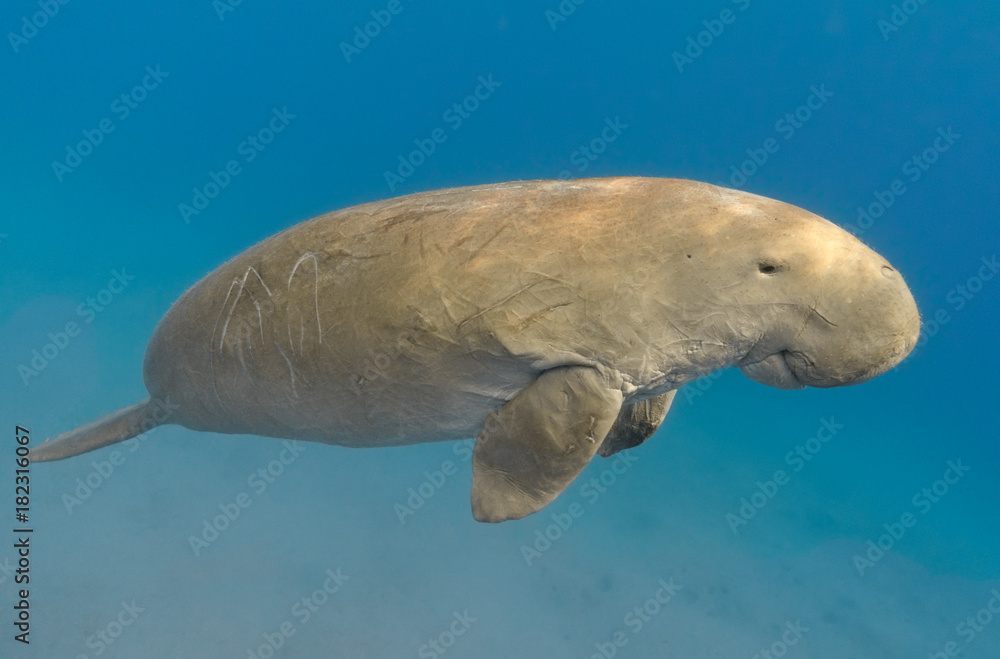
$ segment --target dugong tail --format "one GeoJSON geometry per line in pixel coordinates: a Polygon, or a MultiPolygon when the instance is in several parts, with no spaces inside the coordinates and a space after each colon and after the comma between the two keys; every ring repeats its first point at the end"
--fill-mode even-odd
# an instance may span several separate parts
{"type": "Polygon", "coordinates": [[[147,399],[113,413],[103,418],[62,434],[37,446],[30,449],[30,460],[34,462],[54,461],[74,456],[127,440],[163,423],[152,414],[159,411],[159,406],[153,404],[147,399]]]}

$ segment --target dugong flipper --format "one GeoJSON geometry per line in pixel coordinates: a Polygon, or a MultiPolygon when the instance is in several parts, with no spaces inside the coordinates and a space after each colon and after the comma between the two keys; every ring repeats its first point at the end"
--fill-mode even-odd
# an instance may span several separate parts
{"type": "Polygon", "coordinates": [[[488,417],[474,448],[472,499],[473,515],[478,521],[495,522],[520,518],[539,510],[556,498],[563,490],[589,463],[618,417],[624,399],[620,390],[612,389],[595,369],[587,367],[562,367],[543,372],[536,380],[488,417]]]}
{"type": "Polygon", "coordinates": [[[474,449],[472,503],[474,516],[478,521],[493,522],[517,519],[538,511],[556,498],[590,461],[595,452],[605,457],[639,445],[651,436],[663,421],[676,394],[676,390],[631,404],[623,404],[620,390],[609,388],[595,370],[584,367],[569,367],[546,371],[537,380],[488,418],[474,449]]]}
{"type": "Polygon", "coordinates": [[[659,396],[642,400],[632,404],[623,405],[617,420],[597,452],[602,457],[607,458],[623,450],[633,448],[641,444],[654,434],[665,418],[678,390],[673,390],[659,396]]]}

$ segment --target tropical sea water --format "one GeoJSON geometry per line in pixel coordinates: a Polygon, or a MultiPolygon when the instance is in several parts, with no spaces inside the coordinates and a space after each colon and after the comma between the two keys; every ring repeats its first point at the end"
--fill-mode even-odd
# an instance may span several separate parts
{"type": "Polygon", "coordinates": [[[427,3],[408,0],[290,3],[225,0],[173,4],[14,0],[0,10],[4,145],[0,166],[0,420],[0,654],[4,657],[725,657],[1000,657],[1000,491],[997,411],[1000,163],[1000,11],[995,4],[921,0],[811,3],[722,0],[675,3],[543,2],[427,3]],[[361,450],[160,427],[145,438],[61,462],[31,465],[28,522],[15,521],[16,426],[28,429],[32,445],[145,397],[140,368],[147,340],[171,302],[212,268],[272,233],[328,210],[422,190],[511,180],[614,175],[681,177],[719,183],[795,203],[851,229],[899,268],[911,286],[925,321],[920,347],[899,368],[865,385],[833,390],[777,391],[728,371],[683,389],[661,429],[626,459],[596,460],[548,509],[523,520],[487,526],[471,518],[469,442],[361,450]],[[27,616],[30,645],[14,640],[27,616]]]}

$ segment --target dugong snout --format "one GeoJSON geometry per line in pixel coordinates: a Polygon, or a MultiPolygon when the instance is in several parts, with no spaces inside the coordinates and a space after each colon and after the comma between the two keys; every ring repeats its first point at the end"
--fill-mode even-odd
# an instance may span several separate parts
{"type": "Polygon", "coordinates": [[[818,387],[846,386],[862,383],[886,372],[900,363],[915,348],[920,332],[920,316],[915,300],[900,274],[886,262],[876,266],[879,274],[860,284],[847,309],[849,314],[838,339],[811,361],[803,353],[791,352],[785,358],[798,380],[809,386],[818,387]]]}
{"type": "Polygon", "coordinates": [[[802,311],[803,318],[795,318],[784,333],[791,336],[783,342],[768,349],[753,349],[740,364],[741,370],[750,379],[782,389],[794,389],[808,386],[822,388],[859,384],[884,373],[900,363],[915,347],[920,331],[920,316],[915,300],[899,272],[873,251],[845,231],[839,240],[839,247],[825,251],[831,258],[808,274],[822,283],[814,289],[823,292],[802,311]]]}

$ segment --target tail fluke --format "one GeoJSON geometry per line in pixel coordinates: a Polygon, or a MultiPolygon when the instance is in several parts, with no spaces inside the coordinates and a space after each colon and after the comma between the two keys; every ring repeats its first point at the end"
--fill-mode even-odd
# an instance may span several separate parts
{"type": "Polygon", "coordinates": [[[35,462],[54,461],[78,455],[129,439],[162,424],[152,415],[158,408],[150,404],[150,398],[113,413],[101,419],[62,434],[30,449],[30,461],[35,462]]]}

